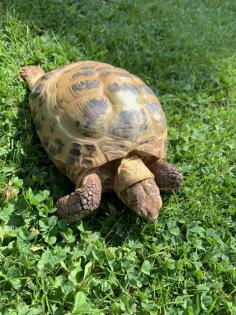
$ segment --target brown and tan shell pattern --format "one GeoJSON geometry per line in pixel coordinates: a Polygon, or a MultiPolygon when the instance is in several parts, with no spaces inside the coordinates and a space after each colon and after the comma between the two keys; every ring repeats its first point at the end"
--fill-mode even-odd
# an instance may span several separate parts
{"type": "Polygon", "coordinates": [[[74,181],[76,176],[90,169],[125,156],[130,152],[134,151],[141,156],[150,155],[165,159],[167,131],[165,117],[159,101],[150,88],[139,78],[122,69],[104,63],[89,61],[81,61],[43,75],[36,83],[30,95],[30,104],[37,132],[44,147],[55,164],[74,181]]]}

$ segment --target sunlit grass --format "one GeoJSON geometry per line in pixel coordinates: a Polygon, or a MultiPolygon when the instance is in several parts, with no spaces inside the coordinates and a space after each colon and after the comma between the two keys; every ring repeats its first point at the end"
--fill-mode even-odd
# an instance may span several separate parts
{"type": "Polygon", "coordinates": [[[1,195],[0,226],[0,313],[5,314],[152,314],[179,315],[212,314],[236,314],[236,239],[235,166],[236,68],[235,43],[236,25],[235,20],[236,4],[233,0],[223,1],[165,0],[157,1],[83,1],[67,0],[37,1],[3,0],[0,4],[0,188],[1,195]],[[123,67],[139,76],[151,86],[158,94],[165,110],[169,127],[169,144],[168,159],[177,164],[184,175],[184,186],[177,195],[163,196],[164,203],[159,220],[154,224],[147,224],[124,207],[113,194],[104,197],[99,213],[74,225],[57,219],[53,202],[60,196],[69,192],[73,187],[65,177],[58,172],[48,159],[40,144],[34,129],[28,104],[28,92],[26,84],[19,79],[19,67],[29,64],[40,64],[46,71],[80,59],[95,59],[123,67]]]}

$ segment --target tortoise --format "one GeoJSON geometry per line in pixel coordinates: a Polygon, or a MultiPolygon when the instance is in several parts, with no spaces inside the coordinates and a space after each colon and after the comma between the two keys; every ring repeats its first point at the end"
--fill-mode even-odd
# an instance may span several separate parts
{"type": "Polygon", "coordinates": [[[57,202],[58,216],[73,221],[83,218],[96,210],[99,206],[102,193],[114,190],[123,203],[138,214],[149,221],[153,221],[158,217],[162,202],[160,191],[172,192],[178,190],[182,182],[182,177],[173,164],[166,163],[167,126],[165,116],[158,98],[154,93],[141,79],[125,70],[105,63],[93,61],[80,61],[46,73],[38,66],[28,66],[21,68],[20,73],[28,84],[31,91],[29,101],[36,130],[43,146],[51,159],[59,170],[66,175],[75,185],[75,191],[68,195],[60,198],[57,202]]]}

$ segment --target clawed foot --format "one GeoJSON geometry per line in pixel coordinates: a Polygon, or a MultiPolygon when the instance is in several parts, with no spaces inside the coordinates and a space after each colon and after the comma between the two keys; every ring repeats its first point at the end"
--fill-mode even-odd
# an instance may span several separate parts
{"type": "Polygon", "coordinates": [[[101,198],[102,188],[100,179],[98,175],[94,174],[89,174],[83,179],[82,186],[69,195],[63,197],[58,200],[56,204],[58,211],[58,215],[60,218],[64,218],[71,222],[72,222],[87,216],[96,210],[99,206],[101,198]]]}
{"type": "Polygon", "coordinates": [[[163,160],[159,159],[159,160],[151,162],[149,166],[149,168],[154,175],[155,176],[155,180],[160,190],[165,192],[170,193],[174,191],[179,191],[177,190],[181,187],[183,180],[183,179],[182,175],[178,171],[175,166],[163,160]]]}

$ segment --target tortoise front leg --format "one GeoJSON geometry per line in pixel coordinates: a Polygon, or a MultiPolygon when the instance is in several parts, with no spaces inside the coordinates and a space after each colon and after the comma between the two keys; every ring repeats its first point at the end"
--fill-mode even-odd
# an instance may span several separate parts
{"type": "Polygon", "coordinates": [[[75,221],[84,217],[92,213],[99,207],[101,199],[102,189],[101,181],[99,177],[96,173],[90,173],[84,177],[83,181],[81,186],[75,189],[75,192],[61,198],[57,201],[56,205],[58,209],[58,217],[67,219],[71,222],[75,221]]]}
{"type": "Polygon", "coordinates": [[[170,193],[179,189],[182,184],[183,178],[181,174],[176,168],[175,166],[161,159],[157,159],[159,160],[151,161],[148,165],[148,166],[152,173],[154,174],[157,185],[160,189],[162,191],[170,193]]]}

